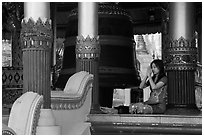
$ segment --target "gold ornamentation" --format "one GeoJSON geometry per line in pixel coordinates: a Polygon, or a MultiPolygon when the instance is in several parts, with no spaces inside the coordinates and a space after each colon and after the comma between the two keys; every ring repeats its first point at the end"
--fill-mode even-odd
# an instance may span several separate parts
{"type": "Polygon", "coordinates": [[[79,59],[92,59],[99,58],[100,54],[99,36],[92,38],[91,39],[89,35],[85,38],[82,36],[77,36],[76,43],[76,50],[75,48],[76,54],[76,58],[79,59]]]}
{"type": "MultiPolygon", "coordinates": [[[[119,16],[117,15],[121,16],[125,16],[128,17],[132,22],[132,18],[131,15],[128,13],[129,12],[121,8],[115,4],[105,3],[101,3],[97,6],[99,6],[98,9],[98,14],[101,15],[114,15],[119,16]]],[[[72,17],[73,16],[77,16],[78,14],[78,9],[76,8],[71,11],[70,12],[68,16],[68,18],[72,17]]]]}
{"type": "Polygon", "coordinates": [[[52,33],[51,20],[48,19],[44,22],[43,22],[40,17],[36,22],[31,18],[27,19],[29,20],[23,19],[21,24],[22,26],[20,37],[21,38],[21,42],[24,48],[39,48],[50,49],[52,44],[52,33]]]}
{"type": "Polygon", "coordinates": [[[168,40],[169,47],[166,48],[165,53],[165,59],[166,69],[169,70],[195,70],[197,61],[197,50],[195,46],[195,39],[193,38],[190,40],[185,39],[184,37],[181,37],[177,40],[168,40]]]}

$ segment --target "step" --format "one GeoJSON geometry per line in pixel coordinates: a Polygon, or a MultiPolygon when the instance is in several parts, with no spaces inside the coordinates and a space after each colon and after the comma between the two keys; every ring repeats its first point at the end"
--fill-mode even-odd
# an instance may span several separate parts
{"type": "Polygon", "coordinates": [[[192,116],[186,115],[166,115],[140,114],[90,114],[88,117],[88,121],[92,123],[91,132],[93,134],[124,134],[175,134],[202,134],[202,115],[196,115],[192,116]]]}

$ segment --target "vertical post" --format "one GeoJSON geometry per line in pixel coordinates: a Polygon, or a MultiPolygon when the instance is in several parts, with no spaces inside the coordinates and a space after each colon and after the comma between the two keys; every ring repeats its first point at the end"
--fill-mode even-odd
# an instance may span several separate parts
{"type": "Polygon", "coordinates": [[[198,39],[198,61],[201,65],[202,63],[202,9],[200,14],[199,12],[197,16],[196,14],[197,18],[197,27],[198,37],[197,35],[198,39]]]}
{"type": "Polygon", "coordinates": [[[20,28],[17,27],[17,28],[12,31],[12,66],[15,67],[22,67],[22,55],[21,50],[22,52],[22,47],[21,47],[19,39],[20,35],[20,28]]]}
{"type": "Polygon", "coordinates": [[[83,71],[81,70],[87,71],[94,75],[94,79],[92,97],[92,104],[91,113],[93,112],[94,113],[99,110],[99,84],[98,80],[99,78],[98,73],[99,75],[98,68],[100,52],[100,49],[98,31],[98,3],[94,2],[81,2],[79,3],[78,4],[78,34],[76,44],[76,71],[83,71]]]}
{"type": "Polygon", "coordinates": [[[168,28],[169,24],[168,26],[169,20],[169,10],[162,10],[162,60],[164,60],[166,55],[165,56],[165,51],[168,45],[168,28]]]}
{"type": "Polygon", "coordinates": [[[195,100],[195,95],[194,72],[196,68],[196,58],[197,54],[195,44],[195,23],[194,14],[195,10],[194,8],[194,4],[189,2],[183,3],[185,2],[179,2],[177,3],[170,3],[169,12],[169,42],[166,48],[166,55],[165,59],[166,63],[166,67],[168,78],[168,106],[169,110],[168,113],[181,114],[191,113],[195,113],[195,107],[196,109],[195,100]]]}
{"type": "Polygon", "coordinates": [[[56,54],[57,38],[57,24],[56,17],[57,13],[56,15],[57,12],[56,7],[57,7],[55,3],[49,3],[52,5],[50,5],[52,10],[51,13],[52,26],[53,30],[52,28],[53,36],[53,42],[51,50],[51,59],[50,57],[51,61],[51,86],[53,90],[55,90],[54,83],[55,85],[56,77],[56,63],[57,61],[56,54]]]}
{"type": "Polygon", "coordinates": [[[11,37],[12,41],[12,66],[15,67],[22,67],[22,48],[20,44],[20,39],[19,41],[21,26],[21,21],[20,16],[21,16],[20,12],[23,7],[22,8],[22,4],[15,2],[13,4],[12,2],[10,6],[14,8],[14,13],[9,17],[12,22],[12,25],[10,27],[12,35],[11,37]]]}
{"type": "Polygon", "coordinates": [[[52,64],[51,62],[52,66],[55,66],[56,64],[56,49],[57,41],[56,43],[57,39],[57,24],[56,17],[57,13],[56,15],[57,11],[56,8],[56,4],[53,3],[52,6],[52,10],[53,8],[52,12],[52,16],[53,16],[52,20],[52,24],[53,28],[52,26],[53,30],[52,29],[53,33],[53,39],[52,54],[52,59],[51,57],[52,64]]]}
{"type": "Polygon", "coordinates": [[[43,95],[44,101],[43,107],[48,110],[50,107],[51,102],[50,97],[50,63],[50,59],[52,40],[52,33],[50,15],[50,3],[42,2],[25,2],[24,5],[24,18],[22,21],[21,40],[23,48],[23,90],[24,92],[31,91],[36,92],[41,95],[43,95]]]}

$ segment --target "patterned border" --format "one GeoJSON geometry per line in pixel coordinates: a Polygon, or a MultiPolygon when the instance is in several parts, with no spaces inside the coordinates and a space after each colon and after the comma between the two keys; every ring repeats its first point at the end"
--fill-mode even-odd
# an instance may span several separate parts
{"type": "MultiPolygon", "coordinates": [[[[101,14],[110,15],[114,15],[127,16],[130,20],[131,22],[132,20],[132,18],[130,14],[125,10],[121,8],[115,4],[104,3],[100,3],[102,4],[99,4],[98,13],[101,14]]],[[[68,18],[72,16],[74,16],[78,15],[78,9],[76,8],[77,9],[73,9],[68,16],[68,18]]]]}
{"type": "Polygon", "coordinates": [[[5,107],[10,108],[12,105],[16,100],[18,98],[23,94],[23,89],[19,88],[20,89],[13,88],[15,89],[2,89],[2,105],[5,107]]]}
{"type": "Polygon", "coordinates": [[[77,36],[76,43],[76,48],[75,50],[76,54],[76,58],[79,59],[92,59],[99,58],[100,54],[100,49],[101,51],[99,43],[99,36],[93,37],[95,38],[90,38],[89,34],[85,39],[83,36],[77,36]]]}
{"type": "Polygon", "coordinates": [[[197,57],[197,49],[195,46],[195,38],[193,38],[190,40],[188,40],[181,36],[178,40],[173,40],[167,39],[169,45],[170,46],[166,48],[165,53],[166,53],[165,58],[166,69],[169,70],[194,70],[196,69],[197,57]]]}
{"type": "Polygon", "coordinates": [[[23,68],[21,67],[2,67],[2,87],[3,89],[8,88],[23,88],[23,68]]]}
{"type": "Polygon", "coordinates": [[[38,125],[38,123],[40,116],[40,111],[41,107],[43,104],[43,96],[38,103],[37,103],[34,114],[33,113],[34,117],[33,119],[32,123],[33,121],[32,126],[32,130],[31,128],[32,132],[31,130],[31,135],[36,135],[36,129],[38,125]]]}
{"type": "Polygon", "coordinates": [[[15,133],[10,130],[2,130],[2,135],[15,135],[15,133]]]}
{"type": "Polygon", "coordinates": [[[52,37],[53,37],[51,25],[51,20],[48,19],[44,22],[43,22],[40,17],[36,22],[31,18],[27,19],[29,20],[23,19],[22,22],[22,27],[20,36],[21,40],[21,44],[22,44],[24,48],[37,48],[50,49],[52,45],[52,37]]]}

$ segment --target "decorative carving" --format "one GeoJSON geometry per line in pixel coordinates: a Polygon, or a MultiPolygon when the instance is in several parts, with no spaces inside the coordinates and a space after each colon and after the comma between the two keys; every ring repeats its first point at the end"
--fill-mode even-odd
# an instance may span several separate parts
{"type": "MultiPolygon", "coordinates": [[[[125,10],[121,8],[115,4],[105,3],[100,3],[99,6],[98,10],[98,14],[114,15],[127,16],[132,22],[132,18],[129,13],[125,10]]],[[[76,8],[77,9],[73,9],[68,16],[68,18],[72,16],[76,16],[78,13],[78,9],[76,8]]]]}
{"type": "Polygon", "coordinates": [[[196,69],[197,55],[197,50],[195,45],[195,41],[194,37],[192,40],[187,40],[183,37],[181,37],[177,40],[171,40],[167,39],[169,47],[168,46],[165,50],[166,56],[165,54],[165,59],[166,69],[169,70],[194,70],[196,69]]]}
{"type": "Polygon", "coordinates": [[[15,88],[11,89],[13,88],[9,88],[5,89],[2,89],[2,103],[3,107],[5,107],[10,108],[12,105],[16,100],[18,98],[22,95],[22,89],[18,88],[20,89],[15,88]]]}
{"type": "Polygon", "coordinates": [[[3,18],[2,23],[3,30],[14,31],[12,32],[19,31],[21,27],[22,26],[20,26],[23,15],[23,2],[2,2],[2,14],[3,18]]]}
{"type": "Polygon", "coordinates": [[[101,4],[100,5],[98,13],[100,14],[104,14],[119,15],[123,15],[128,17],[131,18],[131,17],[126,10],[123,9],[116,5],[116,4],[103,3],[101,4]]]}
{"type": "Polygon", "coordinates": [[[40,110],[43,104],[43,99],[41,99],[41,101],[40,99],[38,103],[37,101],[36,107],[34,111],[33,118],[33,122],[31,131],[31,135],[36,135],[36,131],[38,124],[38,123],[40,116],[40,110]]]}
{"type": "Polygon", "coordinates": [[[22,22],[22,28],[20,38],[21,36],[21,42],[24,48],[37,48],[50,49],[52,44],[52,35],[51,20],[48,19],[44,22],[43,22],[40,17],[36,22],[31,18],[27,19],[29,20],[23,19],[22,22]]]}
{"type": "Polygon", "coordinates": [[[76,50],[75,48],[76,54],[76,58],[79,59],[94,59],[99,58],[100,54],[99,36],[92,38],[91,39],[89,35],[85,38],[82,36],[77,36],[76,43],[76,50]]]}
{"type": "Polygon", "coordinates": [[[15,133],[10,130],[2,130],[2,135],[15,135],[15,133]]]}
{"type": "Polygon", "coordinates": [[[171,40],[170,43],[169,47],[171,48],[172,47],[178,47],[176,48],[181,47],[190,47],[188,48],[192,47],[195,47],[196,41],[195,43],[195,38],[194,37],[190,40],[188,40],[181,36],[178,40],[171,40]]]}
{"type": "Polygon", "coordinates": [[[21,67],[2,67],[2,86],[3,90],[5,88],[20,88],[20,90],[23,86],[23,68],[21,67]]]}

